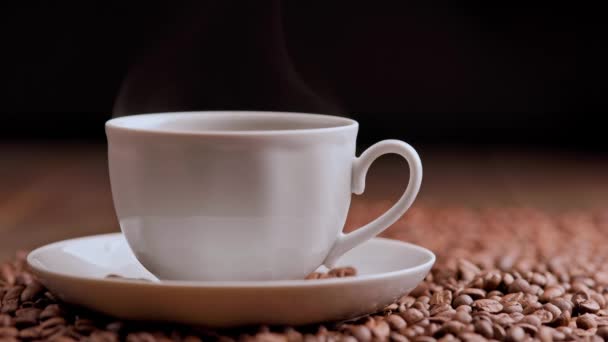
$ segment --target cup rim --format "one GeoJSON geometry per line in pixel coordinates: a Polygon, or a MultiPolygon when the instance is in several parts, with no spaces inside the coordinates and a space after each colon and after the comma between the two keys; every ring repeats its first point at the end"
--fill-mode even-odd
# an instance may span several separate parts
{"type": "Polygon", "coordinates": [[[314,133],[330,133],[340,131],[346,129],[358,127],[358,122],[350,118],[332,115],[295,112],[263,111],[228,110],[214,110],[210,111],[189,111],[167,112],[136,114],[118,117],[110,119],[105,123],[106,132],[114,131],[128,133],[141,133],[159,135],[186,136],[264,136],[271,135],[273,136],[307,134],[314,133]],[[185,117],[211,116],[209,115],[240,117],[249,116],[274,118],[284,118],[289,116],[295,119],[305,119],[317,123],[325,120],[327,126],[321,127],[286,129],[234,130],[196,130],[149,127],[143,127],[137,123],[141,124],[144,120],[164,117],[187,116],[185,117]]]}

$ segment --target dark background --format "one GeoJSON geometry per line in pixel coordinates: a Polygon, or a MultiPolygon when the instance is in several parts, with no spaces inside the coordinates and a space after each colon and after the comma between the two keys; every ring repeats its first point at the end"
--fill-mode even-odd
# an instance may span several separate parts
{"type": "Polygon", "coordinates": [[[3,6],[2,53],[2,121],[0,139],[15,140],[39,139],[104,140],[103,123],[113,115],[185,110],[244,109],[299,111],[347,115],[361,122],[360,141],[365,144],[384,138],[400,138],[416,144],[493,145],[541,146],[582,150],[605,150],[605,96],[603,19],[593,17],[600,12],[575,3],[532,6],[513,2],[456,4],[448,1],[430,1],[424,7],[405,2],[337,2],[217,1],[142,3],[128,1],[34,2],[23,1],[3,6]]]}

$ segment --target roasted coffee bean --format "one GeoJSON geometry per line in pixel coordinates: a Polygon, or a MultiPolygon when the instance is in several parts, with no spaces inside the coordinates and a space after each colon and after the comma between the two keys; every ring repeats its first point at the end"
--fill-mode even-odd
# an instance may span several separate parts
{"type": "Polygon", "coordinates": [[[430,320],[427,318],[426,318],[422,320],[418,322],[417,321],[417,325],[419,325],[421,327],[425,327],[429,325],[430,324],[430,320]]]}
{"type": "Polygon", "coordinates": [[[72,338],[77,340],[81,340],[83,336],[84,335],[80,333],[73,327],[75,326],[68,326],[65,332],[64,331],[64,335],[72,338]]]}
{"type": "Polygon", "coordinates": [[[404,318],[408,325],[411,325],[424,319],[425,315],[420,311],[416,309],[412,308],[410,308],[400,315],[404,318]]]}
{"type": "Polygon", "coordinates": [[[543,293],[544,289],[543,291],[542,287],[535,284],[532,284],[530,287],[530,294],[533,294],[538,296],[543,293]]]}
{"type": "Polygon", "coordinates": [[[372,339],[372,333],[370,329],[363,325],[354,325],[349,328],[350,333],[359,341],[371,341],[372,339]]]}
{"type": "Polygon", "coordinates": [[[8,289],[4,295],[2,301],[2,307],[0,311],[2,313],[12,313],[18,309],[19,305],[19,299],[24,287],[20,285],[16,285],[8,289]]]}
{"type": "MultiPolygon", "coordinates": [[[[425,332],[424,335],[431,336],[435,338],[440,338],[446,335],[444,330],[442,330],[442,325],[435,323],[431,323],[425,328],[425,332]]],[[[443,324],[444,325],[452,322],[448,322],[443,324]]]]}
{"type": "Polygon", "coordinates": [[[499,271],[490,271],[483,277],[484,283],[484,289],[488,291],[491,291],[497,288],[500,284],[502,280],[502,277],[499,271]]]}
{"type": "Polygon", "coordinates": [[[17,337],[19,333],[19,332],[16,328],[12,327],[0,327],[0,338],[4,338],[17,337]]]}
{"type": "Polygon", "coordinates": [[[35,299],[46,290],[44,288],[39,282],[35,281],[31,281],[25,288],[21,294],[20,299],[22,302],[31,301],[35,299]]]}
{"type": "Polygon", "coordinates": [[[108,323],[105,327],[105,329],[109,331],[117,334],[123,331],[124,329],[125,324],[124,323],[119,321],[115,321],[115,322],[108,323]]]}
{"type": "Polygon", "coordinates": [[[460,259],[459,261],[458,259],[458,268],[460,276],[461,279],[465,281],[471,280],[482,271],[480,269],[477,265],[469,261],[464,259],[460,259]]]}
{"type": "Polygon", "coordinates": [[[40,320],[44,320],[62,315],[62,311],[59,306],[58,304],[50,304],[41,312],[39,316],[40,320]]]}
{"type": "Polygon", "coordinates": [[[445,330],[445,333],[455,335],[459,335],[460,332],[464,330],[465,326],[465,324],[461,322],[457,321],[449,321],[451,322],[447,322],[442,326],[441,330],[445,330]]]}
{"type": "Polygon", "coordinates": [[[416,301],[416,298],[413,297],[409,295],[408,295],[401,297],[397,302],[397,303],[405,305],[408,308],[412,306],[416,301]]]}
{"type": "Polygon", "coordinates": [[[526,316],[519,312],[514,312],[509,314],[509,316],[516,322],[518,322],[526,316]]]}
{"type": "Polygon", "coordinates": [[[504,313],[503,313],[493,316],[492,317],[493,321],[504,327],[507,326],[511,325],[516,322],[515,321],[514,319],[509,316],[511,315],[504,313]]]}
{"type": "Polygon", "coordinates": [[[494,300],[499,302],[503,299],[499,296],[487,296],[486,299],[489,299],[494,300]]]}
{"type": "Polygon", "coordinates": [[[63,325],[58,325],[44,328],[40,327],[40,337],[47,340],[50,340],[55,337],[63,335],[63,334],[66,329],[67,328],[63,325]]]}
{"type": "MultiPolygon", "coordinates": [[[[539,329],[537,337],[542,342],[550,342],[554,341],[554,332],[558,331],[545,326],[541,326],[539,329]]],[[[559,340],[561,339],[555,338],[555,340],[559,340]]]]}
{"type": "MultiPolygon", "coordinates": [[[[289,327],[287,327],[284,331],[285,337],[287,338],[287,342],[302,342],[303,340],[303,334],[293,328],[289,327]]],[[[356,340],[355,338],[351,336],[346,335],[342,337],[342,340],[354,340],[350,342],[355,342],[356,340]]],[[[171,337],[173,341],[178,340],[180,340],[180,336],[176,335],[172,336],[171,337]]]]}
{"type": "Polygon", "coordinates": [[[544,287],[547,283],[547,280],[545,276],[540,273],[535,273],[532,275],[531,282],[531,283],[542,287],[543,285],[544,287]]]}
{"type": "Polygon", "coordinates": [[[10,264],[6,263],[1,265],[0,266],[0,279],[2,279],[6,284],[10,286],[15,284],[16,277],[14,268],[10,264]]]}
{"type": "MultiPolygon", "coordinates": [[[[368,316],[364,318],[360,320],[359,320],[358,324],[362,324],[369,328],[373,327],[376,323],[376,321],[374,317],[372,316],[368,316]]],[[[270,331],[270,328],[266,326],[262,326],[265,330],[266,332],[270,331]]]]}
{"type": "Polygon", "coordinates": [[[30,308],[35,307],[35,303],[30,301],[25,301],[27,302],[21,302],[20,307],[21,308],[30,308]]]}
{"type": "Polygon", "coordinates": [[[570,292],[574,292],[576,293],[580,292],[581,293],[585,293],[588,297],[590,294],[590,293],[589,289],[585,283],[579,281],[575,281],[570,284],[570,292]]]}
{"type": "Polygon", "coordinates": [[[21,294],[24,289],[24,286],[18,285],[17,286],[13,286],[9,288],[6,290],[2,300],[3,302],[9,300],[15,299],[19,299],[19,298],[21,294]]]}
{"type": "Polygon", "coordinates": [[[517,323],[517,326],[521,327],[525,332],[531,335],[535,335],[538,331],[538,327],[534,325],[525,323],[517,323]]]}
{"type": "MultiPolygon", "coordinates": [[[[156,338],[150,333],[146,332],[138,332],[136,333],[131,333],[127,335],[126,341],[129,342],[156,342],[156,338]]],[[[274,336],[272,335],[264,335],[260,336],[259,340],[264,341],[275,341],[277,340],[273,338],[274,336]]],[[[261,333],[264,334],[271,334],[269,333],[261,333]]]]}
{"type": "Polygon", "coordinates": [[[422,326],[418,325],[413,327],[412,327],[414,332],[416,335],[420,335],[424,334],[425,330],[426,329],[422,326]]]}
{"type": "Polygon", "coordinates": [[[578,308],[582,313],[595,313],[599,311],[600,307],[598,303],[591,299],[579,303],[578,308]]]}
{"type": "MultiPolygon", "coordinates": [[[[67,336],[55,336],[57,337],[53,337],[51,341],[54,342],[75,342],[76,340],[71,337],[67,336]]],[[[157,340],[154,341],[158,341],[158,338],[157,340]]]]}
{"type": "Polygon", "coordinates": [[[517,303],[521,302],[524,298],[524,293],[522,292],[513,292],[515,293],[510,293],[506,295],[503,296],[501,302],[504,305],[506,305],[506,303],[517,303]]]}
{"type": "Polygon", "coordinates": [[[486,292],[485,290],[476,288],[466,288],[459,293],[462,294],[467,295],[470,297],[475,300],[476,299],[480,299],[485,298],[486,292]]]}
{"type": "Polygon", "coordinates": [[[371,329],[372,335],[376,338],[380,340],[386,340],[390,334],[390,328],[389,324],[385,321],[380,321],[376,323],[376,325],[372,328],[371,329]]]}
{"type": "Polygon", "coordinates": [[[18,300],[16,299],[12,299],[10,300],[6,300],[3,304],[2,302],[2,307],[0,311],[0,312],[5,313],[12,313],[17,310],[17,309],[19,306],[18,300]]]}
{"type": "Polygon", "coordinates": [[[546,288],[539,298],[540,302],[548,302],[552,300],[552,299],[563,295],[564,291],[563,287],[562,287],[558,285],[554,285],[556,286],[550,286],[546,288]]]}
{"type": "Polygon", "coordinates": [[[532,325],[538,327],[541,325],[541,319],[536,315],[527,315],[519,322],[524,323],[532,325]]]}
{"type": "Polygon", "coordinates": [[[348,277],[355,276],[357,273],[355,268],[349,266],[347,267],[340,267],[332,269],[327,273],[332,277],[348,277]]]}
{"type": "Polygon", "coordinates": [[[453,300],[453,304],[452,302],[454,308],[458,308],[459,306],[464,305],[468,306],[472,304],[473,303],[473,299],[468,295],[464,294],[461,294],[453,300]]]}
{"type": "Polygon", "coordinates": [[[34,306],[38,308],[43,309],[47,306],[51,304],[51,302],[45,297],[40,297],[42,298],[38,298],[34,303],[34,306]]]}
{"type": "Polygon", "coordinates": [[[431,297],[429,304],[433,306],[434,305],[439,305],[446,304],[450,305],[452,301],[452,292],[447,290],[443,291],[437,292],[431,297]]]}
{"type": "Polygon", "coordinates": [[[491,313],[497,313],[501,311],[502,311],[503,307],[498,301],[489,299],[480,299],[473,302],[472,306],[473,308],[478,310],[485,311],[491,313]]]}
{"type": "Polygon", "coordinates": [[[563,311],[558,317],[553,320],[552,324],[556,326],[566,326],[570,323],[571,317],[571,315],[569,311],[563,311]]]}
{"type": "Polygon", "coordinates": [[[54,317],[52,318],[45,320],[47,321],[42,322],[40,326],[42,329],[54,327],[60,325],[65,325],[65,319],[61,317],[54,317]]]}
{"type": "Polygon", "coordinates": [[[519,302],[523,305],[537,302],[539,301],[538,296],[535,296],[537,295],[527,293],[526,295],[525,293],[523,300],[519,302]]]}
{"type": "Polygon", "coordinates": [[[20,309],[15,312],[16,317],[15,320],[15,325],[19,328],[27,327],[38,324],[38,320],[41,310],[37,308],[23,308],[25,309],[20,309]]]}
{"type": "MultiPolygon", "coordinates": [[[[318,342],[319,339],[314,335],[310,334],[305,334],[303,338],[303,341],[306,342],[318,342]]],[[[256,337],[252,337],[248,338],[241,338],[242,341],[247,341],[256,340],[256,337]]]]}
{"type": "Polygon", "coordinates": [[[493,337],[496,339],[501,340],[505,339],[506,335],[506,332],[504,328],[498,324],[494,324],[492,325],[493,333],[493,337]]]}
{"type": "Polygon", "coordinates": [[[305,277],[305,280],[309,280],[320,279],[322,275],[322,273],[318,272],[313,272],[311,273],[305,277]]]}
{"type": "Polygon", "coordinates": [[[550,311],[543,309],[541,309],[536,311],[532,314],[538,316],[542,324],[547,324],[553,321],[555,317],[554,316],[550,311]]]}
{"type": "Polygon", "coordinates": [[[512,274],[508,273],[505,273],[503,277],[503,282],[507,287],[513,283],[515,279],[512,274]]]}
{"type": "Polygon", "coordinates": [[[589,294],[584,292],[580,292],[580,291],[573,294],[571,299],[572,303],[576,306],[580,305],[581,303],[587,301],[589,298],[589,294]]]}
{"type": "Polygon", "coordinates": [[[417,299],[417,301],[429,306],[431,298],[429,296],[423,295],[424,296],[419,296],[417,299]]]}
{"type": "Polygon", "coordinates": [[[600,307],[600,309],[605,309],[606,307],[606,298],[601,294],[596,292],[592,292],[590,296],[590,299],[594,300],[600,307]]]}
{"type": "Polygon", "coordinates": [[[563,298],[555,298],[551,300],[551,304],[555,305],[563,311],[572,311],[574,305],[569,301],[563,298]]]}
{"type": "Polygon", "coordinates": [[[517,326],[513,326],[507,331],[506,338],[507,341],[512,341],[516,342],[521,341],[525,338],[526,335],[524,329],[519,326],[515,325],[517,326]]]}
{"type": "Polygon", "coordinates": [[[602,326],[597,329],[597,335],[604,339],[604,341],[608,341],[608,326],[602,326]]]}
{"type": "Polygon", "coordinates": [[[418,301],[414,303],[411,308],[416,309],[422,311],[426,311],[429,306],[430,305],[423,303],[425,302],[418,301]]]}
{"type": "Polygon", "coordinates": [[[597,324],[594,318],[594,317],[589,314],[585,314],[581,316],[579,316],[576,320],[576,326],[579,328],[587,330],[588,329],[593,329],[597,327],[597,324]]]}
{"type": "Polygon", "coordinates": [[[530,303],[524,303],[524,308],[522,312],[525,315],[531,314],[542,308],[542,304],[539,302],[532,302],[530,303]]]}
{"type": "Polygon", "coordinates": [[[398,331],[406,327],[406,321],[400,316],[396,314],[392,314],[387,317],[387,321],[392,329],[398,331]]]}
{"type": "Polygon", "coordinates": [[[517,303],[509,303],[503,307],[503,311],[501,312],[507,313],[522,312],[523,310],[521,304],[517,303]]]}
{"type": "Polygon", "coordinates": [[[76,331],[80,333],[87,334],[88,334],[96,329],[95,327],[95,323],[91,320],[79,318],[74,323],[75,332],[76,331]]]}
{"type": "Polygon", "coordinates": [[[544,309],[552,314],[552,316],[554,319],[559,316],[562,312],[558,307],[550,303],[546,303],[543,307],[544,309]]]}
{"type": "Polygon", "coordinates": [[[502,292],[497,290],[495,290],[488,292],[486,295],[486,299],[492,299],[489,297],[503,297],[503,293],[502,292]]]}
{"type": "Polygon", "coordinates": [[[448,321],[452,318],[445,315],[438,315],[440,316],[436,316],[430,317],[428,319],[430,323],[433,323],[442,324],[448,321]]]}
{"type": "MultiPolygon", "coordinates": [[[[412,327],[404,329],[402,333],[406,338],[411,339],[418,335],[418,334],[416,330],[417,326],[413,326],[415,327],[412,327]]],[[[424,330],[423,331],[424,333],[424,330]]]]}
{"type": "Polygon", "coordinates": [[[12,318],[10,315],[4,314],[0,314],[0,328],[3,327],[7,327],[13,325],[12,318]]]}
{"type": "Polygon", "coordinates": [[[397,303],[392,303],[384,308],[383,311],[387,312],[396,311],[398,310],[399,306],[397,303]]]}
{"type": "Polygon", "coordinates": [[[37,326],[33,327],[29,327],[19,331],[19,338],[23,339],[28,340],[38,339],[40,336],[40,328],[37,326]]]}
{"type": "MultiPolygon", "coordinates": [[[[90,342],[115,342],[119,341],[119,339],[118,335],[112,332],[104,331],[94,331],[90,336],[90,342]]],[[[201,339],[195,336],[187,336],[182,340],[185,342],[201,342],[201,339]]]]}
{"type": "Polygon", "coordinates": [[[468,305],[461,305],[456,308],[457,313],[458,312],[463,311],[468,313],[472,312],[472,307],[468,305]]]}
{"type": "Polygon", "coordinates": [[[515,279],[508,287],[508,292],[511,293],[521,292],[524,293],[530,293],[531,288],[530,285],[525,279],[519,278],[520,279],[515,279]]]}
{"type": "Polygon", "coordinates": [[[451,306],[452,305],[445,303],[447,304],[441,304],[433,306],[429,312],[430,316],[435,316],[444,312],[451,310],[453,310],[451,306]]]}
{"type": "MultiPolygon", "coordinates": [[[[396,332],[391,332],[389,338],[390,336],[390,340],[394,342],[409,342],[409,339],[403,335],[396,332]]],[[[353,342],[357,342],[356,338],[353,342]]],[[[341,342],[344,341],[343,339],[341,342]]]]}
{"type": "Polygon", "coordinates": [[[424,283],[420,283],[415,289],[411,291],[410,295],[416,297],[416,298],[425,295],[428,291],[428,286],[425,281],[424,283]]]}
{"type": "Polygon", "coordinates": [[[474,328],[477,333],[487,338],[492,338],[494,333],[492,325],[493,324],[489,321],[483,320],[479,320],[474,323],[474,328]]]}
{"type": "Polygon", "coordinates": [[[467,342],[485,342],[486,340],[483,336],[470,332],[465,332],[458,335],[458,336],[462,341],[467,342]]]}
{"type": "Polygon", "coordinates": [[[482,319],[483,320],[492,321],[493,317],[492,314],[489,313],[484,311],[473,311],[471,314],[474,320],[482,319]]]}
{"type": "Polygon", "coordinates": [[[17,270],[18,273],[15,279],[15,284],[27,286],[29,284],[33,281],[34,281],[33,276],[28,273],[26,273],[20,272],[23,270],[17,270]]]}
{"type": "Polygon", "coordinates": [[[454,318],[456,320],[466,324],[470,323],[472,321],[472,317],[469,313],[462,311],[455,313],[454,318]]]}

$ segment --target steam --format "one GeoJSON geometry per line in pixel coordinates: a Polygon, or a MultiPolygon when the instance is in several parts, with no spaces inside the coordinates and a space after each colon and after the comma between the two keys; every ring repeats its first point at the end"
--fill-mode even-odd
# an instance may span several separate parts
{"type": "Polygon", "coordinates": [[[301,77],[288,53],[282,24],[283,20],[279,0],[252,4],[246,2],[235,4],[222,3],[206,4],[199,2],[182,9],[171,22],[177,23],[160,28],[161,33],[152,38],[142,54],[130,69],[122,85],[113,110],[113,116],[143,113],[200,110],[260,110],[293,111],[336,114],[342,113],[337,103],[318,93],[301,77]]]}

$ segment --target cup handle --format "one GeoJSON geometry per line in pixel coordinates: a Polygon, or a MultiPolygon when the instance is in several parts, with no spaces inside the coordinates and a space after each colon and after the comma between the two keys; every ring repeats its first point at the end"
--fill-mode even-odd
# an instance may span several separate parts
{"type": "Polygon", "coordinates": [[[396,140],[384,140],[373,145],[361,154],[360,157],[354,159],[352,171],[352,192],[358,195],[364,193],[366,174],[371,164],[381,155],[393,153],[401,156],[407,160],[410,172],[408,185],[405,191],[398,201],[387,211],[382,215],[366,225],[348,234],[341,232],[329,253],[323,263],[326,267],[330,268],[334,267],[336,262],[344,253],[379,234],[398,220],[408,209],[416,198],[420,188],[422,177],[422,165],[418,154],[410,145],[402,141],[396,140]]]}

